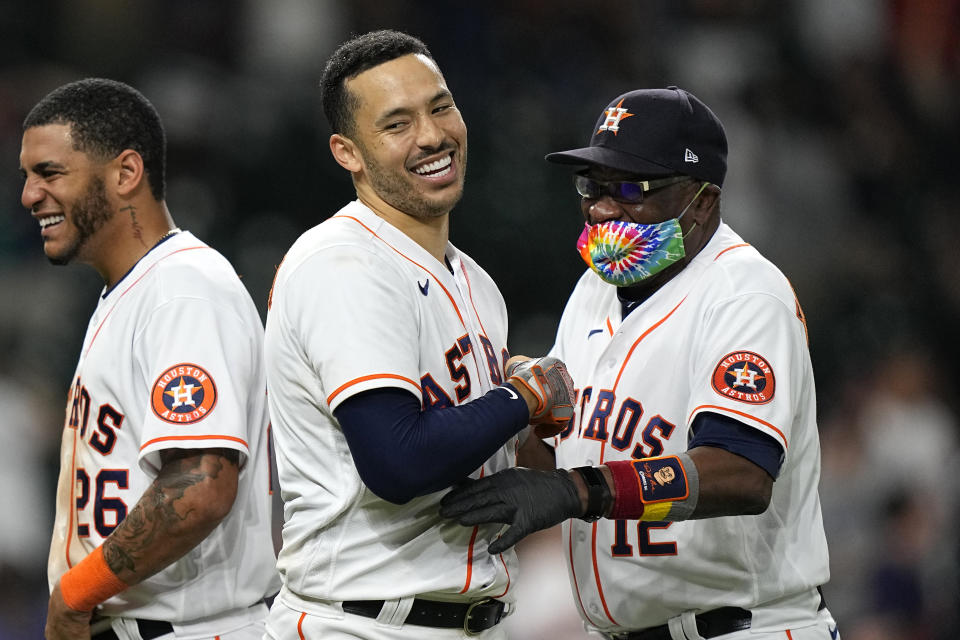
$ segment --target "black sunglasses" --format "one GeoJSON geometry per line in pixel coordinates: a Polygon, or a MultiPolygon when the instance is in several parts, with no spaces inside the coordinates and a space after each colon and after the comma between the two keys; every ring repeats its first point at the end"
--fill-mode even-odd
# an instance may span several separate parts
{"type": "Polygon", "coordinates": [[[607,195],[618,201],[634,204],[638,204],[643,201],[645,192],[681,182],[690,179],[689,176],[679,176],[647,181],[603,181],[590,178],[578,172],[574,177],[574,183],[577,191],[583,198],[598,199],[607,195]]]}

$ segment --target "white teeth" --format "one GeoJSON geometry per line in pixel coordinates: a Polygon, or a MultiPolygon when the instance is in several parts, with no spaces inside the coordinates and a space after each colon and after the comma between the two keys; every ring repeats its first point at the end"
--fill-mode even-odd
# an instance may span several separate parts
{"type": "Polygon", "coordinates": [[[448,155],[436,161],[417,168],[413,171],[421,175],[424,175],[436,172],[449,166],[452,162],[452,158],[448,155]]]}
{"type": "Polygon", "coordinates": [[[56,224],[65,220],[65,216],[61,215],[54,215],[38,219],[41,228],[45,228],[51,225],[56,224]]]}

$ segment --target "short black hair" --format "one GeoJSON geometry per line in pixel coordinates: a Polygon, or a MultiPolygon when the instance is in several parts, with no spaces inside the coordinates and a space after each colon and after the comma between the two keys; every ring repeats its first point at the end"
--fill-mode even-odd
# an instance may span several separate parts
{"type": "Polygon", "coordinates": [[[328,123],[334,133],[349,135],[354,133],[354,117],[352,112],[358,106],[356,98],[346,89],[345,81],[367,70],[394,59],[411,54],[421,54],[433,60],[433,56],[425,44],[417,38],[408,34],[393,30],[378,30],[354,37],[344,43],[331,55],[326,64],[321,81],[323,110],[328,123]]]}
{"type": "Polygon", "coordinates": [[[66,84],[52,91],[33,107],[24,121],[23,129],[54,124],[69,125],[74,149],[103,160],[112,159],[126,149],[132,149],[142,156],[150,190],[156,200],[162,201],[165,196],[166,139],[163,126],[155,107],[137,90],[119,81],[100,78],[88,78],[66,84]]]}

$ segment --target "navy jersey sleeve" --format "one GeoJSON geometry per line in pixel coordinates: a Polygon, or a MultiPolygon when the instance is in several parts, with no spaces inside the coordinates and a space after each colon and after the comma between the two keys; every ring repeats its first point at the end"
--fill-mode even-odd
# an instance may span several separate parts
{"type": "Polygon", "coordinates": [[[764,469],[774,480],[778,476],[784,457],[784,451],[778,442],[772,437],[756,429],[750,427],[726,415],[709,412],[702,412],[695,418],[691,429],[692,437],[689,443],[689,449],[699,446],[710,446],[720,448],[745,458],[764,469]]]}
{"type": "Polygon", "coordinates": [[[333,412],[343,431],[361,479],[379,498],[401,505],[415,497],[444,489],[465,478],[479,467],[511,437],[527,425],[530,416],[527,404],[511,385],[507,384],[461,406],[423,411],[418,397],[404,389],[384,387],[360,393],[343,401],[333,412]]]}

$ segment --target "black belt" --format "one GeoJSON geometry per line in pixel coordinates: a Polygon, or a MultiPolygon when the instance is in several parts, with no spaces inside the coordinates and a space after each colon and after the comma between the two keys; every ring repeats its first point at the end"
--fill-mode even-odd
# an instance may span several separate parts
{"type": "MultiPolygon", "coordinates": [[[[145,619],[135,619],[138,629],[143,640],[151,640],[174,632],[171,622],[145,619]]],[[[91,636],[91,640],[120,640],[112,629],[108,629],[104,631],[91,636]]],[[[263,604],[270,606],[275,596],[269,597],[250,605],[251,608],[263,604]]]]}
{"type": "MultiPolygon", "coordinates": [[[[750,611],[736,607],[724,607],[697,614],[695,618],[698,632],[702,637],[707,639],[742,630],[749,629],[751,625],[752,615],[750,611]]],[[[637,631],[609,634],[615,640],[672,640],[668,624],[659,626],[637,631]]]]}
{"type": "MultiPolygon", "coordinates": [[[[750,611],[736,607],[724,607],[699,614],[695,616],[698,633],[703,637],[708,639],[736,631],[751,628],[752,615],[750,611]]],[[[623,633],[614,633],[609,636],[615,640],[672,640],[668,624],[642,630],[623,633]]],[[[820,597],[818,611],[826,609],[826,604],[821,587],[817,586],[817,590],[820,597]]]]}
{"type": "MultiPolygon", "coordinates": [[[[470,635],[476,634],[493,627],[501,621],[505,607],[505,602],[493,599],[486,599],[470,603],[460,603],[415,599],[409,613],[403,623],[436,628],[460,628],[470,635]]],[[[384,604],[384,600],[374,600],[370,601],[346,601],[341,604],[345,612],[371,618],[378,617],[384,604]]]]}
{"type": "MultiPolygon", "coordinates": [[[[144,640],[152,640],[159,637],[173,632],[173,628],[172,624],[166,621],[162,621],[141,619],[136,619],[136,623],[140,634],[144,640]]],[[[92,636],[91,640],[119,640],[117,635],[111,628],[105,631],[92,636]]]]}

